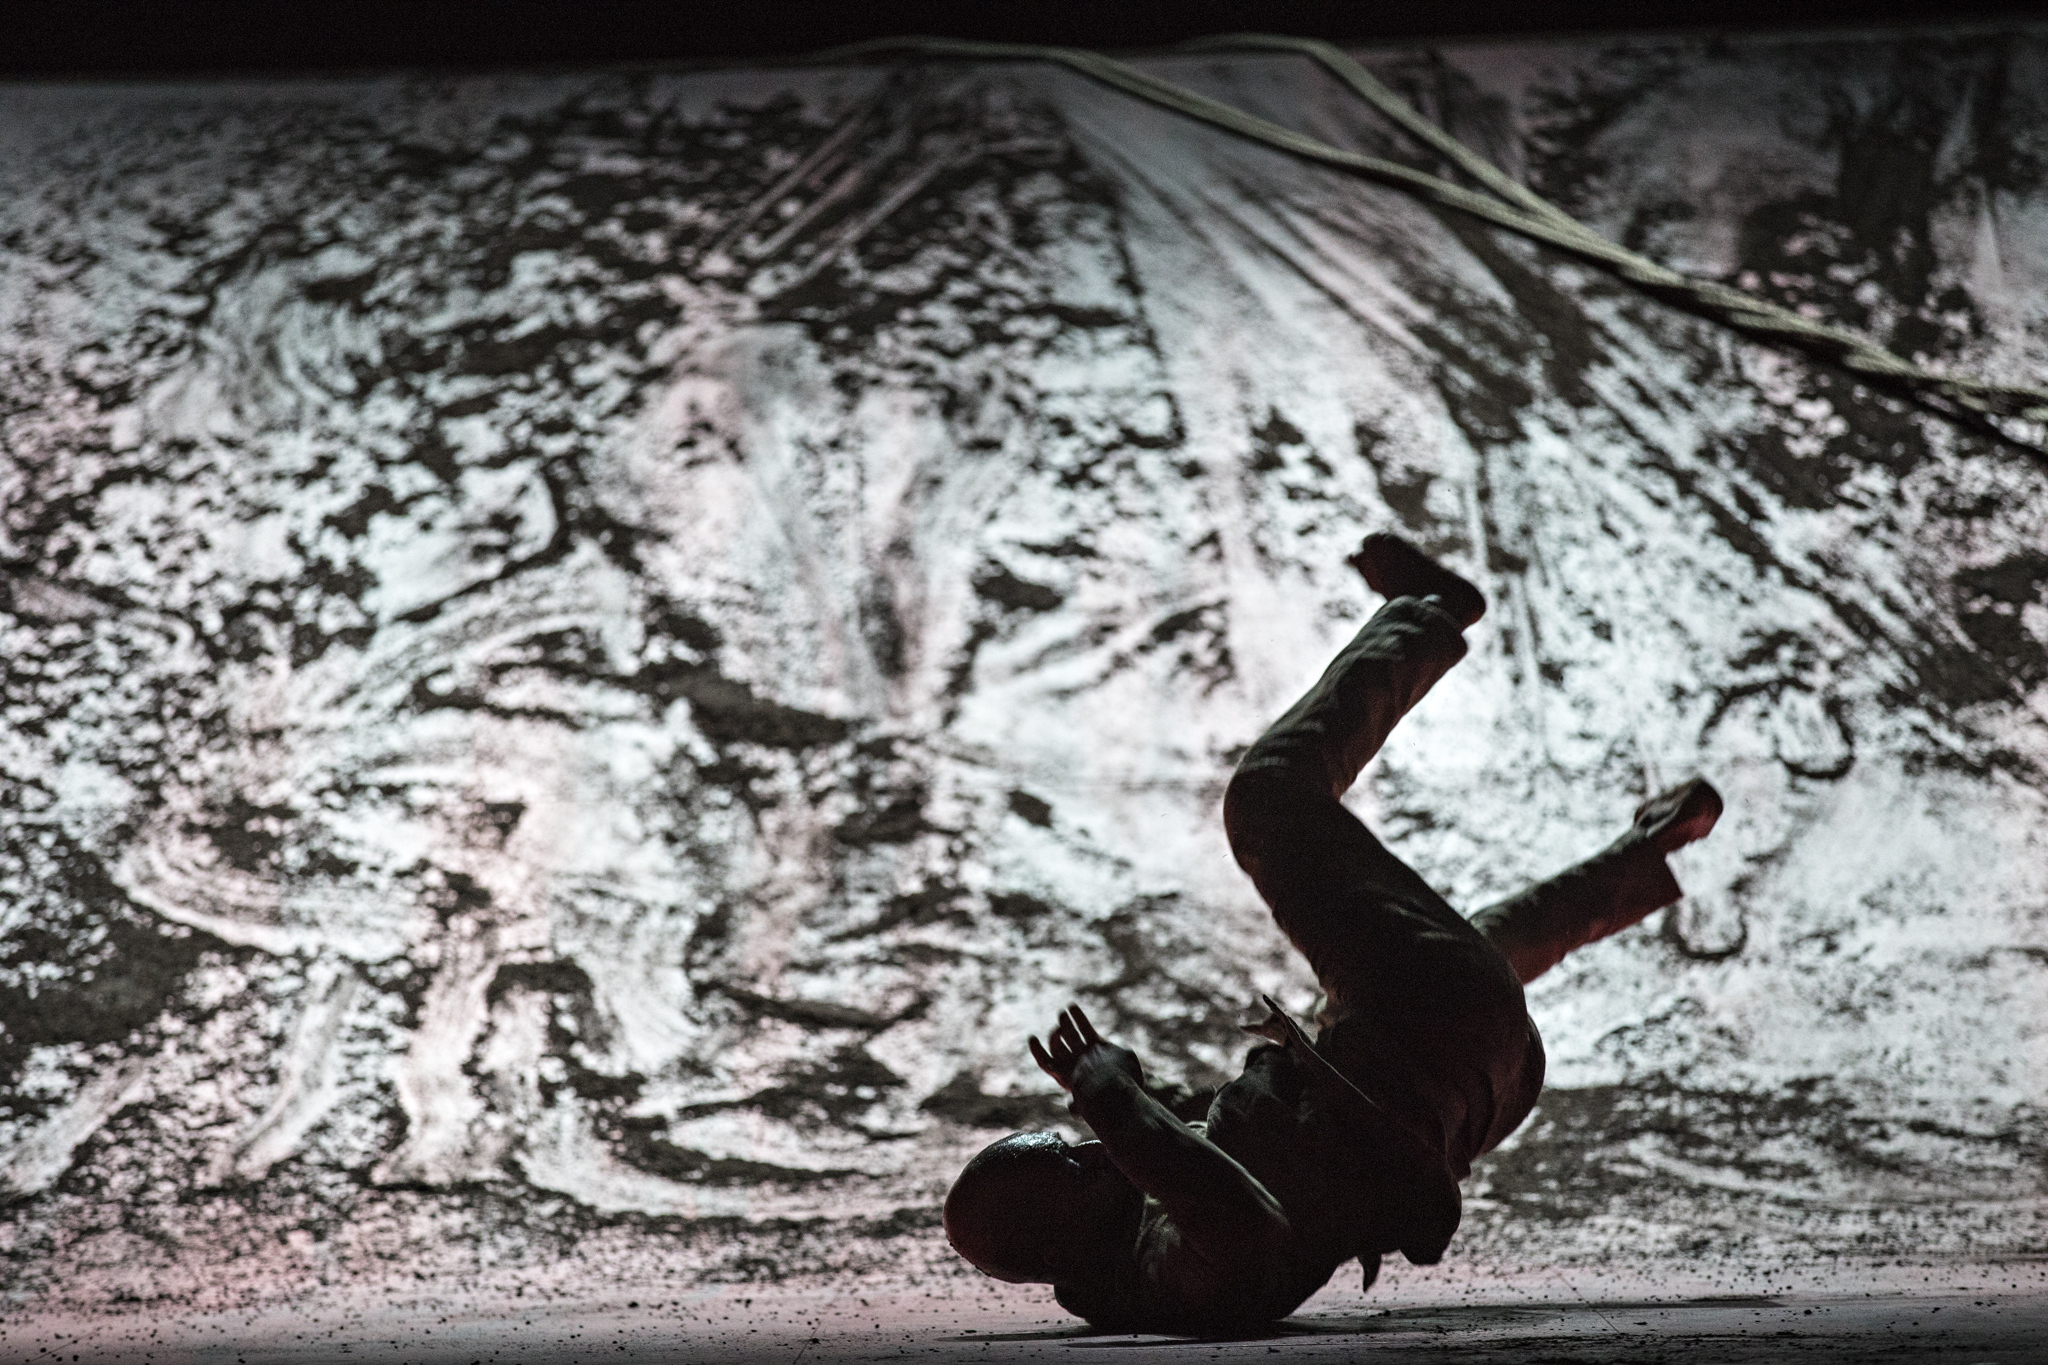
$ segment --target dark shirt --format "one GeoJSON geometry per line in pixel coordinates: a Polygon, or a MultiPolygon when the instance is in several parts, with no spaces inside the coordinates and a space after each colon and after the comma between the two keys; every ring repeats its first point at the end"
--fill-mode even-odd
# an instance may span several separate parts
{"type": "Polygon", "coordinates": [[[1120,1169],[1145,1195],[1127,1240],[1110,1249],[1091,1277],[1054,1286],[1060,1305],[1098,1326],[1116,1329],[1198,1333],[1275,1320],[1286,1315],[1317,1290],[1349,1255],[1289,1216],[1276,1196],[1246,1165],[1208,1139],[1203,1124],[1184,1124],[1130,1081],[1122,1080],[1075,1099],[1074,1110],[1090,1123],[1120,1169]]]}
{"type": "Polygon", "coordinates": [[[1205,1125],[1184,1125],[1127,1078],[1112,1075],[1073,1099],[1074,1112],[1089,1123],[1118,1167],[1146,1196],[1128,1243],[1112,1249],[1096,1276],[1055,1286],[1061,1306],[1102,1327],[1196,1333],[1270,1322],[1291,1312],[1354,1255],[1365,1264],[1368,1284],[1383,1252],[1398,1250],[1421,1263],[1437,1260],[1459,1219],[1455,1179],[1468,1171],[1470,1158],[1511,1132],[1532,1106],[1542,1072],[1541,1046],[1523,1014],[1518,1035],[1503,1021],[1492,1065],[1466,1066],[1438,1083],[1389,1065],[1368,1083],[1382,1094],[1364,1095],[1346,1077],[1374,1074],[1330,1065],[1329,1053],[1356,1063],[1364,1037],[1339,1023],[1310,1050],[1305,1037],[1253,1049],[1241,1075],[1218,1091],[1205,1125]]]}

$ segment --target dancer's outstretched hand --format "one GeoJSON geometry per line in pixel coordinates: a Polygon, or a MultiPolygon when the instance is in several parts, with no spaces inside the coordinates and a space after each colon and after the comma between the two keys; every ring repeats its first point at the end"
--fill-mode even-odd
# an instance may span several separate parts
{"type": "Polygon", "coordinates": [[[1084,1089],[1092,1079],[1109,1072],[1120,1072],[1139,1085],[1143,1080],[1142,1067],[1135,1053],[1101,1038],[1077,1003],[1062,1012],[1045,1045],[1034,1035],[1028,1042],[1037,1065],[1072,1094],[1084,1089]]]}

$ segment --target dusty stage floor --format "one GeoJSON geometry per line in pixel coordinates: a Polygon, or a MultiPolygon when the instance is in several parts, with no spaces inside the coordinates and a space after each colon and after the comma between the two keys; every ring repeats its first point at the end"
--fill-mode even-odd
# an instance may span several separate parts
{"type": "Polygon", "coordinates": [[[716,1285],[648,1299],[631,1283],[481,1288],[402,1295],[389,1285],[256,1308],[174,1311],[139,1304],[74,1318],[12,1314],[0,1327],[0,1360],[147,1361],[151,1365],[346,1362],[640,1362],[1073,1361],[1176,1358],[1349,1360],[1498,1362],[2041,1361],[2048,1358],[2048,1261],[2008,1260],[1970,1264],[1782,1268],[1747,1276],[1692,1274],[1666,1266],[1589,1272],[1534,1268],[1507,1277],[1488,1271],[1395,1269],[1369,1297],[1342,1278],[1269,1333],[1230,1341],[1096,1333],[1057,1311],[1044,1290],[943,1273],[910,1280],[869,1276],[831,1284],[716,1285]]]}

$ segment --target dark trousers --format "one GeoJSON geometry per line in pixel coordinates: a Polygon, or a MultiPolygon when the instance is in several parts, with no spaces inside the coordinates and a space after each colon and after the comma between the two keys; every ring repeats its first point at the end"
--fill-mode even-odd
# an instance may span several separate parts
{"type": "Polygon", "coordinates": [[[1454,1172],[1462,1178],[1471,1158],[1495,1145],[1525,1118],[1541,1085],[1544,1052],[1525,1007],[1522,985],[1572,950],[1678,898],[1664,860],[1637,837],[1626,836],[1607,851],[1467,920],[1372,835],[1339,801],[1399,721],[1467,650],[1461,631],[1431,597],[1388,601],[1339,654],[1316,684],[1251,747],[1226,791],[1225,821],[1233,852],[1286,934],[1312,967],[1328,1000],[1318,1048],[1368,1093],[1442,1140],[1454,1172]]]}

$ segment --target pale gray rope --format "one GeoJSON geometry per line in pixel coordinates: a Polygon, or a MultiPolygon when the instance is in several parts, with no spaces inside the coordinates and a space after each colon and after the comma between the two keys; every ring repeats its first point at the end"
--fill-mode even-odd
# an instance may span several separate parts
{"type": "MultiPolygon", "coordinates": [[[[1481,193],[1393,161],[1336,147],[1091,50],[920,37],[877,40],[818,54],[817,62],[852,61],[894,53],[979,60],[1035,60],[1056,63],[1126,93],[1281,151],[1391,185],[1569,253],[1650,292],[1763,341],[1808,351],[1878,384],[1901,388],[1956,414],[2048,424],[2048,390],[1938,374],[1911,363],[1852,331],[1825,323],[1719,282],[1689,277],[1609,241],[1507,175],[1416,111],[1338,47],[1318,40],[1259,34],[1239,34],[1200,40],[1183,50],[1286,50],[1309,56],[1398,125],[1455,163],[1492,194],[1481,193]]],[[[2022,437],[2001,426],[1991,427],[2004,438],[2040,450],[2041,436],[2022,437]]]]}

